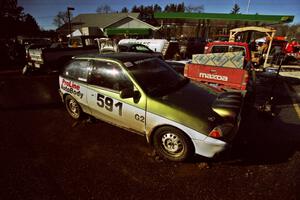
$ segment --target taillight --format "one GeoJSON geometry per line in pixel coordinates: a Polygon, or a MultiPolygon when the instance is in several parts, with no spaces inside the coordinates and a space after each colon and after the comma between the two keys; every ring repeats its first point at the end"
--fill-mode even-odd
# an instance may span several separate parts
{"type": "Polygon", "coordinates": [[[222,137],[222,130],[219,128],[217,127],[213,129],[209,134],[209,136],[214,138],[218,138],[222,137]]]}
{"type": "Polygon", "coordinates": [[[185,64],[184,71],[184,76],[187,77],[188,77],[188,64],[185,64]]]}
{"type": "Polygon", "coordinates": [[[234,126],[234,125],[230,123],[227,123],[220,125],[216,127],[210,132],[208,136],[214,138],[218,138],[225,137],[233,130],[234,126]]]}
{"type": "Polygon", "coordinates": [[[208,46],[205,46],[204,50],[204,54],[207,54],[208,52],[208,46]]]}
{"type": "Polygon", "coordinates": [[[247,85],[249,77],[248,73],[246,71],[244,74],[242,85],[247,85]]]}

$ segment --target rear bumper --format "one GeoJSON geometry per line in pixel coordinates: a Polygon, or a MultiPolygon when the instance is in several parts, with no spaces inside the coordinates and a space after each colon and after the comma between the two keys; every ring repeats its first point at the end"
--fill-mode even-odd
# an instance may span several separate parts
{"type": "Polygon", "coordinates": [[[27,62],[27,66],[32,69],[39,69],[44,68],[44,64],[42,62],[38,62],[31,60],[27,62]]]}
{"type": "Polygon", "coordinates": [[[60,89],[58,89],[58,92],[61,98],[61,101],[64,102],[64,96],[60,89]]]}
{"type": "Polygon", "coordinates": [[[211,158],[212,157],[216,154],[226,149],[227,143],[223,141],[208,137],[204,140],[200,140],[194,139],[192,141],[194,144],[195,149],[195,153],[203,156],[211,158]]]}

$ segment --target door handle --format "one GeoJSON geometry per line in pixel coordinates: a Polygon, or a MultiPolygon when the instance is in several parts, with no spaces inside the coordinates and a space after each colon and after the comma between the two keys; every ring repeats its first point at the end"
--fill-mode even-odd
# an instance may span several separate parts
{"type": "Polygon", "coordinates": [[[94,96],[94,94],[91,94],[91,96],[94,96]]]}

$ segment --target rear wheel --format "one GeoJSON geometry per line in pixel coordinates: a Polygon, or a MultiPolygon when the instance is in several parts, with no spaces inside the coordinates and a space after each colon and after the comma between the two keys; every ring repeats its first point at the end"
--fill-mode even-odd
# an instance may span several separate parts
{"type": "Polygon", "coordinates": [[[181,131],[180,130],[173,127],[160,127],[154,134],[153,142],[155,150],[156,150],[158,154],[164,158],[165,158],[172,161],[184,161],[189,159],[194,153],[194,147],[191,140],[186,135],[186,134],[181,131]]]}
{"type": "Polygon", "coordinates": [[[71,117],[75,119],[78,119],[82,116],[82,112],[81,108],[79,104],[72,96],[68,95],[67,95],[65,99],[65,105],[67,110],[71,117]]]}

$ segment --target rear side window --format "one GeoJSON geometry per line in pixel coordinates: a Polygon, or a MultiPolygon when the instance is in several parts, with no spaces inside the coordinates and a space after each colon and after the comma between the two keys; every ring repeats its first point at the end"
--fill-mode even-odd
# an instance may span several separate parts
{"type": "Polygon", "coordinates": [[[220,53],[233,52],[242,51],[243,53],[243,55],[245,55],[245,51],[246,51],[244,47],[238,46],[213,46],[211,52],[212,53],[220,53]]]}
{"type": "Polygon", "coordinates": [[[133,46],[133,50],[137,51],[138,52],[147,52],[145,53],[150,52],[148,53],[152,52],[150,49],[145,46],[141,45],[135,45],[137,46],[133,46]]]}
{"type": "Polygon", "coordinates": [[[242,51],[244,56],[245,54],[245,48],[244,47],[236,46],[230,46],[229,48],[229,52],[237,52],[242,51]]]}
{"type": "Polygon", "coordinates": [[[118,48],[120,52],[127,52],[128,50],[129,49],[125,46],[119,45],[118,48]]]}
{"type": "Polygon", "coordinates": [[[87,82],[88,74],[90,70],[91,66],[90,67],[90,62],[85,60],[73,60],[75,61],[71,61],[65,68],[63,75],[68,78],[85,82],[87,82]]]}
{"type": "Polygon", "coordinates": [[[211,52],[212,53],[223,53],[228,52],[228,46],[213,46],[211,52]]]}
{"type": "Polygon", "coordinates": [[[93,63],[93,67],[89,81],[90,84],[106,88],[113,90],[120,91],[123,89],[128,88],[132,88],[133,86],[132,82],[131,81],[124,73],[121,68],[117,64],[109,62],[99,61],[94,61],[93,63]]]}

